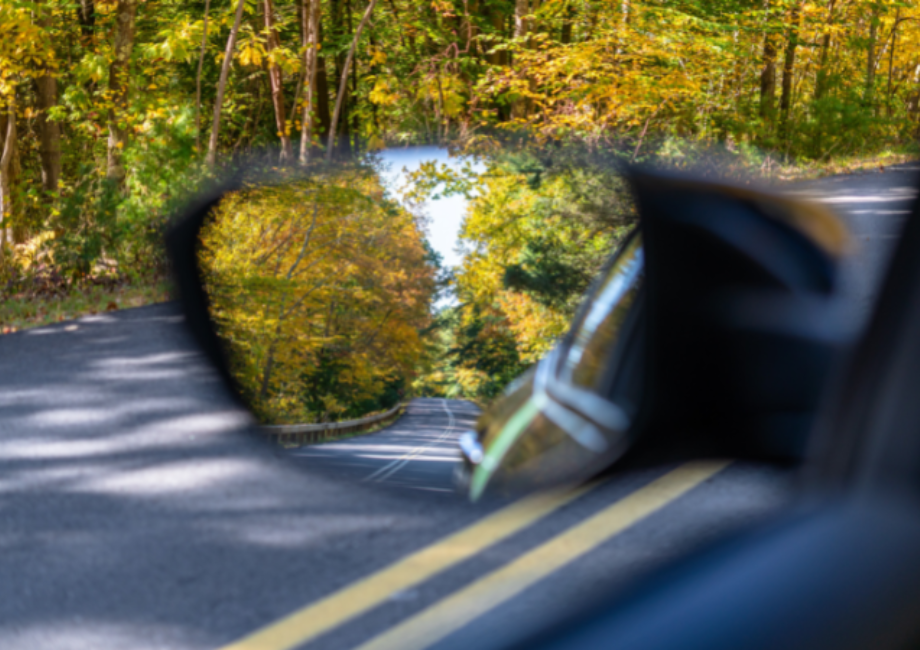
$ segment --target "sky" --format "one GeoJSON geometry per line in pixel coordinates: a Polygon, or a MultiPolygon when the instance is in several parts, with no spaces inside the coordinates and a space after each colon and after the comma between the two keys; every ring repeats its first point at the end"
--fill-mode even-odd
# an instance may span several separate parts
{"type": "MultiPolygon", "coordinates": [[[[426,211],[430,219],[427,236],[433,248],[440,253],[445,267],[454,267],[460,264],[461,256],[457,250],[459,232],[466,209],[467,201],[463,196],[452,196],[428,202],[426,211]]],[[[389,186],[395,189],[401,186],[405,180],[404,168],[411,172],[417,169],[421,162],[434,160],[458,169],[462,166],[462,159],[449,157],[446,149],[431,146],[388,149],[377,153],[388,166],[383,175],[389,186]]]]}

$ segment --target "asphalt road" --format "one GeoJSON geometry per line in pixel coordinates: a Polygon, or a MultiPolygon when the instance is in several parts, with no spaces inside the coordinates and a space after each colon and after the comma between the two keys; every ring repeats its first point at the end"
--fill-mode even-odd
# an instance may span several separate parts
{"type": "Polygon", "coordinates": [[[901,229],[910,212],[920,174],[920,163],[911,163],[870,172],[830,177],[785,188],[791,194],[821,202],[833,208],[845,221],[853,238],[854,250],[845,266],[843,289],[852,307],[847,315],[861,324],[869,315],[873,301],[901,229]]]}
{"type": "Polygon", "coordinates": [[[290,453],[309,469],[315,468],[341,479],[434,492],[454,493],[453,471],[458,459],[457,437],[465,430],[472,428],[480,410],[470,402],[442,399],[416,399],[409,404],[404,414],[398,421],[381,432],[340,441],[302,447],[290,453]]]}
{"type": "MultiPolygon", "coordinates": [[[[0,649],[13,650],[139,648],[401,648],[497,648],[600,592],[621,587],[654,566],[734,530],[756,523],[790,502],[792,471],[781,467],[744,463],[690,468],[677,458],[623,467],[586,492],[538,502],[492,501],[472,506],[450,488],[451,442],[475,415],[470,403],[419,399],[396,425],[366,438],[290,452],[263,443],[246,412],[234,404],[188,340],[174,306],[162,305],[107,314],[0,338],[0,649]],[[256,645],[237,642],[272,624],[256,645]]],[[[842,206],[863,246],[846,287],[864,312],[901,221],[913,170],[828,180],[806,189],[842,206]]]]}

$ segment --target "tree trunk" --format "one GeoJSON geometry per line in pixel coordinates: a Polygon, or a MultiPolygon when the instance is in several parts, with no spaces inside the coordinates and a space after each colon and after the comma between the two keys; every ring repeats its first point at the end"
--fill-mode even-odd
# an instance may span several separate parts
{"type": "MultiPolygon", "coordinates": [[[[59,123],[49,119],[49,110],[56,106],[58,92],[56,79],[48,70],[35,79],[36,105],[38,112],[36,123],[39,137],[39,151],[41,164],[42,186],[45,191],[51,193],[57,193],[61,170],[61,131],[59,123]]],[[[48,30],[52,27],[52,16],[50,7],[41,7],[41,17],[39,23],[43,29],[48,30]]]]}
{"type": "Polygon", "coordinates": [[[867,62],[865,82],[864,100],[866,104],[871,106],[874,98],[874,86],[877,63],[877,54],[878,24],[880,16],[880,6],[874,4],[870,20],[870,29],[867,56],[867,62]]]}
{"type": "MultiPolygon", "coordinates": [[[[317,136],[322,137],[326,136],[329,131],[331,120],[329,105],[330,96],[326,61],[326,57],[318,56],[317,60],[316,81],[316,102],[318,126],[317,132],[317,136]]],[[[320,43],[322,43],[322,29],[320,29],[320,43]]]]}
{"type": "MultiPolygon", "coordinates": [[[[350,4],[346,6],[345,0],[330,0],[331,41],[337,44],[353,38],[353,31],[346,26],[345,13],[350,11],[350,4]]],[[[329,60],[331,64],[331,73],[329,79],[328,89],[330,93],[330,101],[334,107],[336,98],[334,94],[337,89],[337,82],[342,76],[348,51],[342,51],[340,46],[334,50],[330,49],[329,60]]],[[[340,119],[337,123],[336,141],[332,144],[336,149],[332,155],[341,154],[347,155],[349,142],[348,135],[348,98],[347,93],[343,97],[340,119]],[[341,129],[337,126],[341,124],[341,129]]],[[[327,128],[326,137],[328,139],[329,132],[327,128]]]]}
{"type": "Polygon", "coordinates": [[[118,0],[115,11],[115,31],[113,47],[114,58],[110,66],[109,75],[109,96],[108,126],[109,130],[107,160],[107,178],[123,184],[126,174],[123,164],[123,152],[128,140],[128,129],[124,121],[127,116],[129,89],[129,66],[135,38],[135,22],[138,0],[118,0]]]}
{"type": "Polygon", "coordinates": [[[271,0],[264,0],[263,4],[265,25],[267,37],[268,63],[269,78],[277,132],[281,142],[281,153],[280,157],[282,161],[290,161],[293,155],[291,141],[287,121],[286,110],[283,93],[283,77],[281,68],[274,60],[273,54],[280,46],[280,40],[274,26],[274,8],[271,0]]]}
{"type": "Polygon", "coordinates": [[[776,36],[768,31],[764,37],[763,54],[763,65],[760,82],[760,116],[768,123],[772,124],[775,117],[776,70],[777,47],[776,42],[776,36]]]}
{"type": "Polygon", "coordinates": [[[206,0],[203,24],[203,32],[196,78],[196,96],[195,115],[196,137],[196,151],[201,152],[201,87],[203,66],[205,57],[208,33],[208,24],[210,0],[206,0]]]}
{"type": "Polygon", "coordinates": [[[80,0],[80,4],[78,8],[78,21],[81,27],[81,32],[85,40],[90,40],[93,35],[95,27],[95,9],[94,0],[80,0]]]}
{"type": "MultiPolygon", "coordinates": [[[[516,39],[526,39],[530,31],[530,5],[529,0],[515,0],[514,27],[513,37],[516,39]]],[[[514,99],[511,109],[512,117],[520,119],[526,118],[530,111],[530,103],[527,97],[514,99]]]]}
{"type": "Polygon", "coordinates": [[[36,93],[36,101],[39,112],[36,122],[39,138],[39,149],[41,165],[42,186],[45,191],[51,193],[57,193],[61,172],[61,131],[59,123],[48,118],[48,110],[57,105],[57,82],[53,76],[47,74],[35,79],[36,93]]]}
{"type": "Polygon", "coordinates": [[[529,0],[515,0],[514,27],[514,31],[513,35],[515,39],[525,38],[529,32],[529,17],[530,11],[529,0]]]}
{"type": "Polygon", "coordinates": [[[828,31],[822,36],[819,62],[814,95],[816,101],[822,99],[826,92],[827,86],[828,64],[829,48],[831,40],[830,28],[832,27],[834,20],[834,12],[836,0],[830,0],[828,7],[828,17],[827,21],[828,31]]]}
{"type": "Polygon", "coordinates": [[[4,220],[0,225],[0,258],[5,257],[7,247],[10,242],[9,234],[11,230],[10,224],[4,221],[12,216],[12,162],[17,139],[15,102],[11,101],[9,106],[8,113],[5,120],[0,121],[0,126],[4,126],[2,136],[2,152],[0,152],[0,220],[4,220]]]}
{"type": "Polygon", "coordinates": [[[889,55],[888,78],[887,82],[886,103],[886,111],[888,116],[891,116],[892,112],[891,102],[892,96],[893,66],[897,42],[897,29],[899,25],[901,8],[897,7],[895,19],[892,27],[891,44],[889,55]]]}
{"type": "Polygon", "coordinates": [[[346,92],[349,73],[355,50],[363,29],[370,17],[376,4],[377,0],[370,0],[367,8],[362,18],[355,31],[342,71],[335,106],[330,125],[326,156],[327,161],[331,160],[335,139],[336,126],[340,115],[344,96],[346,92]]]}
{"type": "Polygon", "coordinates": [[[505,15],[495,7],[486,2],[482,8],[485,19],[492,27],[490,46],[487,54],[486,59],[491,65],[502,66],[507,64],[506,56],[507,52],[504,50],[495,51],[495,44],[505,38],[505,15]]]}
{"type": "Polygon", "coordinates": [[[780,104],[781,110],[781,131],[784,138],[788,135],[792,93],[795,57],[798,40],[798,32],[801,13],[801,5],[797,3],[792,6],[790,14],[790,25],[787,36],[787,43],[784,55],[784,60],[782,86],[782,92],[780,104]]]}
{"type": "Polygon", "coordinates": [[[561,44],[569,44],[572,42],[573,26],[576,16],[575,8],[573,2],[568,2],[565,7],[560,37],[561,44]]]}
{"type": "Polygon", "coordinates": [[[309,160],[313,134],[313,119],[316,85],[318,49],[318,25],[320,18],[320,0],[304,0],[302,12],[302,42],[304,49],[304,74],[303,85],[305,93],[302,117],[302,126],[299,158],[300,164],[306,164],[309,160]]]}
{"type": "Polygon", "coordinates": [[[239,0],[235,14],[234,22],[229,36],[219,78],[214,108],[214,112],[206,160],[207,164],[212,165],[216,162],[218,139],[223,100],[228,78],[236,41],[242,18],[244,4],[244,0],[239,0]]]}

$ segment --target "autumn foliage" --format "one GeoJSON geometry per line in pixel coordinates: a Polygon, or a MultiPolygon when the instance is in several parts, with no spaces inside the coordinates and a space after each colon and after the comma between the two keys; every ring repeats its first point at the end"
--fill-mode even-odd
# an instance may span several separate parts
{"type": "MultiPolygon", "coordinates": [[[[626,160],[690,166],[716,143],[734,166],[774,174],[778,164],[818,163],[888,150],[915,152],[920,118],[920,5],[900,0],[72,0],[0,0],[0,294],[17,297],[38,289],[61,293],[82,285],[149,281],[165,274],[161,240],[168,218],[193,190],[236,157],[270,147],[281,164],[306,168],[391,146],[438,143],[484,156],[490,172],[477,181],[463,237],[469,254],[456,277],[460,311],[447,318],[452,336],[434,346],[450,356],[450,373],[467,394],[491,395],[505,376],[537,359],[564,328],[583,290],[630,220],[619,182],[606,171],[553,166],[551,152],[576,147],[626,160]]],[[[310,387],[314,401],[298,407],[323,417],[362,410],[356,405],[405,379],[418,343],[397,322],[427,328],[409,296],[388,312],[391,296],[416,282],[422,240],[393,235],[380,217],[397,209],[376,196],[375,181],[365,179],[326,198],[345,202],[348,188],[369,200],[367,228],[352,233],[403,261],[394,266],[350,243],[320,208],[310,256],[327,248],[328,262],[315,261],[317,276],[295,267],[299,292],[314,291],[296,309],[309,309],[310,327],[295,333],[289,320],[266,312],[261,318],[279,342],[300,340],[319,374],[296,378],[283,354],[277,358],[239,332],[234,345],[251,346],[263,359],[245,371],[254,397],[279,402],[310,387]],[[373,299],[368,277],[387,289],[373,299]],[[372,325],[387,315],[379,335],[372,325]]],[[[215,291],[226,297],[228,333],[249,314],[220,291],[231,281],[229,250],[213,249],[215,291]]]]}
{"type": "Polygon", "coordinates": [[[329,421],[393,406],[410,383],[425,351],[420,333],[429,323],[435,273],[415,217],[385,197],[373,170],[359,166],[329,168],[307,176],[297,172],[249,183],[226,196],[215,210],[202,236],[201,259],[214,316],[229,352],[234,375],[259,417],[270,423],[329,421]]]}

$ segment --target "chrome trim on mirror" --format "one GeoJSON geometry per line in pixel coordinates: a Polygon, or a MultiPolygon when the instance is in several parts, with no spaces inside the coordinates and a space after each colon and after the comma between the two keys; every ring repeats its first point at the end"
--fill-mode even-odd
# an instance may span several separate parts
{"type": "Polygon", "coordinates": [[[480,464],[484,457],[484,451],[482,446],[475,431],[469,430],[461,434],[458,440],[458,444],[463,455],[471,464],[476,465],[480,464]]]}
{"type": "Polygon", "coordinates": [[[539,381],[541,390],[545,391],[554,399],[564,405],[578,412],[604,428],[621,432],[626,430],[630,424],[629,418],[619,406],[586,390],[577,387],[554,376],[553,370],[557,365],[557,357],[560,353],[559,348],[554,348],[540,363],[535,384],[539,381]]]}
{"type": "Polygon", "coordinates": [[[573,439],[582,446],[596,453],[602,453],[607,450],[608,446],[607,442],[597,427],[573,411],[552,400],[547,400],[542,409],[543,414],[555,424],[567,433],[573,439]]]}
{"type": "Polygon", "coordinates": [[[578,411],[588,417],[593,421],[608,429],[623,432],[629,427],[629,419],[623,410],[615,404],[587,391],[581,390],[567,383],[551,378],[546,385],[547,392],[557,401],[578,411]]]}

